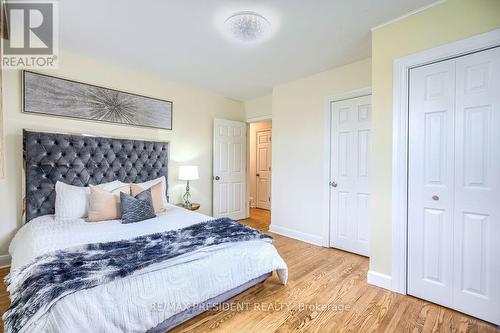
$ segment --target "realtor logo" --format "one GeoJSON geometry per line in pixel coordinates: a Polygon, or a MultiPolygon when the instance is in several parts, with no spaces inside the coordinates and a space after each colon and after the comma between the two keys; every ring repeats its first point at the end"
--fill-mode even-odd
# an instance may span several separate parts
{"type": "Polygon", "coordinates": [[[49,1],[6,1],[4,7],[7,26],[8,38],[2,40],[2,67],[8,69],[43,68],[57,68],[58,35],[57,16],[57,3],[49,1]]]}

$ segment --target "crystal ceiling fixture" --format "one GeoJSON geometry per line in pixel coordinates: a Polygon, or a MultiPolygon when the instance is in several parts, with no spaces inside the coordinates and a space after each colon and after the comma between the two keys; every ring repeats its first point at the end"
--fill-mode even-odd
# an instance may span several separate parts
{"type": "Polygon", "coordinates": [[[246,42],[256,42],[262,40],[270,34],[271,30],[271,24],[265,17],[255,12],[249,11],[242,11],[234,14],[227,18],[224,24],[229,35],[239,41],[246,42]]]}

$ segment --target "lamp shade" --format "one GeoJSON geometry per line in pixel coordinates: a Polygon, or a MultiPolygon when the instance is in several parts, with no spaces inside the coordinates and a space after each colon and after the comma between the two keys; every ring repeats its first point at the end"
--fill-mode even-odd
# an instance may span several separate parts
{"type": "Polygon", "coordinates": [[[180,166],[179,169],[179,179],[182,180],[195,180],[199,179],[198,172],[198,166],[180,166]]]}

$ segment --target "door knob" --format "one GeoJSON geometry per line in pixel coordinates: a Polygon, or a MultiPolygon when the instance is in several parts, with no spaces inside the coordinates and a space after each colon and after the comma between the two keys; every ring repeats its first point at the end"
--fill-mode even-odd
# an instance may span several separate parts
{"type": "Polygon", "coordinates": [[[220,177],[219,176],[215,176],[215,180],[218,180],[216,181],[220,180],[220,177]]]}
{"type": "Polygon", "coordinates": [[[330,186],[335,188],[339,185],[334,181],[331,181],[330,184],[330,186]]]}
{"type": "Polygon", "coordinates": [[[258,173],[255,175],[258,177],[260,177],[260,174],[258,173]]]}
{"type": "Polygon", "coordinates": [[[438,201],[440,199],[439,196],[435,195],[433,195],[432,198],[434,201],[438,201]]]}

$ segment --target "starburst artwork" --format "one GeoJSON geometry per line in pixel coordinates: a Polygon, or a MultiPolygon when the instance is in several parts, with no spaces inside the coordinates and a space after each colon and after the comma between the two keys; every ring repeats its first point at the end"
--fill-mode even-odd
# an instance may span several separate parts
{"type": "Polygon", "coordinates": [[[166,129],[172,129],[172,102],[96,86],[26,71],[23,73],[24,93],[24,112],[61,116],[131,125],[151,127],[166,129]]]}

